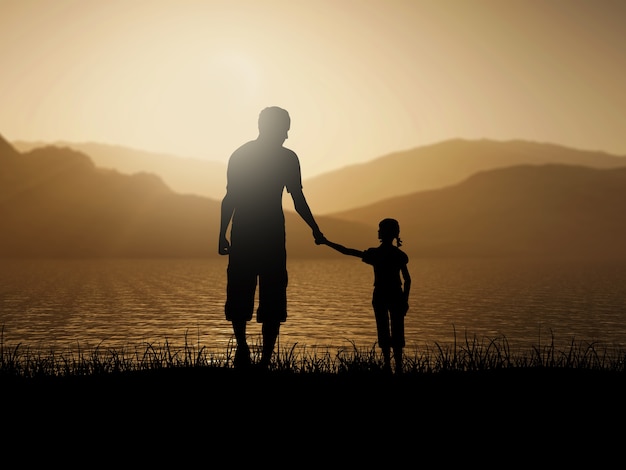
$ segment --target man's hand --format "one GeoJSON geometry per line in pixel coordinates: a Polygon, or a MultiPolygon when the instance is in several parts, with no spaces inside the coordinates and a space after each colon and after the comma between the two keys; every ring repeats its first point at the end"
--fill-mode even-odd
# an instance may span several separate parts
{"type": "Polygon", "coordinates": [[[230,244],[228,240],[224,237],[220,237],[219,242],[218,253],[221,255],[228,255],[230,252],[230,244]]]}

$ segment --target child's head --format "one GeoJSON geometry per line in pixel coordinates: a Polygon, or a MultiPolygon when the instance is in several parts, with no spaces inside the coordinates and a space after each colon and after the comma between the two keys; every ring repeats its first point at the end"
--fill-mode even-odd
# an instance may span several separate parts
{"type": "Polygon", "coordinates": [[[395,219],[390,218],[386,218],[381,220],[379,224],[378,236],[381,241],[393,241],[393,239],[396,239],[398,248],[402,243],[399,237],[400,229],[398,221],[395,219]]]}

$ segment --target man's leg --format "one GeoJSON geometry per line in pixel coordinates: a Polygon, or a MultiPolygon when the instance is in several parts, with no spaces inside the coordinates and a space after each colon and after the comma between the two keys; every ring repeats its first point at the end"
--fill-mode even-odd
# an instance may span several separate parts
{"type": "Polygon", "coordinates": [[[280,328],[280,322],[267,321],[262,324],[262,333],[263,341],[262,354],[260,362],[260,366],[266,368],[269,366],[274,349],[276,341],[278,337],[280,328]]]}
{"type": "Polygon", "coordinates": [[[246,337],[246,332],[247,320],[233,320],[232,325],[234,334],[237,344],[234,361],[235,367],[244,367],[249,366],[251,362],[249,349],[246,337]]]}
{"type": "Polygon", "coordinates": [[[287,315],[287,292],[288,276],[286,268],[286,262],[284,254],[284,248],[274,252],[275,254],[268,263],[269,267],[259,278],[259,307],[257,311],[257,321],[262,323],[262,331],[263,343],[261,359],[259,364],[263,369],[269,366],[282,322],[286,321],[287,315]]]}
{"type": "Polygon", "coordinates": [[[246,332],[247,322],[251,320],[253,315],[255,291],[256,289],[256,275],[254,271],[249,268],[241,258],[235,259],[231,253],[227,273],[227,298],[225,306],[226,319],[231,321],[233,331],[237,345],[234,361],[235,367],[246,367],[251,364],[250,353],[246,337],[246,332]]]}

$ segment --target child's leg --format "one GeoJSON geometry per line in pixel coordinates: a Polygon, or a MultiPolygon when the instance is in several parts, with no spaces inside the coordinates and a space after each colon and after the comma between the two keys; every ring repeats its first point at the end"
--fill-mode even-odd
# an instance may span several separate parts
{"type": "Polygon", "coordinates": [[[381,349],[384,361],[384,365],[385,369],[390,369],[391,365],[391,338],[388,313],[386,308],[383,308],[374,304],[374,308],[377,330],[378,344],[381,349]]]}
{"type": "Polygon", "coordinates": [[[391,344],[393,348],[396,373],[402,373],[403,367],[403,348],[405,344],[404,314],[400,312],[393,312],[391,315],[391,344]]]}
{"type": "Polygon", "coordinates": [[[384,361],[384,366],[385,370],[390,370],[391,366],[391,352],[389,347],[385,347],[387,348],[382,348],[382,352],[384,361]]]}
{"type": "Polygon", "coordinates": [[[395,369],[396,373],[402,373],[403,369],[403,348],[401,347],[394,347],[393,349],[394,353],[395,369]]]}

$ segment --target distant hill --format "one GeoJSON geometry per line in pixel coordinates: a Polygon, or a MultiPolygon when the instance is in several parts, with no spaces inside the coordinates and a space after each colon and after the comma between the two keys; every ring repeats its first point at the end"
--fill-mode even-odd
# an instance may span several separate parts
{"type": "MultiPolygon", "coordinates": [[[[158,176],[146,173],[126,175],[113,170],[97,168],[87,155],[72,149],[52,146],[39,148],[20,154],[0,136],[0,218],[2,225],[0,232],[0,257],[217,257],[220,202],[204,197],[174,193],[158,176]]],[[[295,213],[287,213],[289,254],[294,257],[315,256],[320,253],[327,253],[326,247],[315,246],[310,229],[295,213]]],[[[323,224],[337,232],[350,231],[369,235],[369,230],[362,230],[359,223],[330,220],[323,224]]]]}
{"type": "MultiPolygon", "coordinates": [[[[378,245],[376,234],[378,221],[386,216],[400,219],[405,250],[413,256],[513,256],[626,258],[626,167],[603,169],[561,164],[527,164],[481,171],[449,186],[389,198],[356,208],[316,217],[322,230],[329,239],[358,249],[378,245]]],[[[156,175],[147,173],[126,174],[97,167],[88,155],[71,149],[51,146],[20,153],[0,136],[0,257],[217,257],[220,202],[206,197],[176,193],[156,175]]],[[[289,257],[342,257],[328,247],[314,245],[309,227],[293,212],[287,212],[287,244],[289,257]]]]}
{"type": "Polygon", "coordinates": [[[473,141],[457,139],[387,155],[362,164],[352,165],[308,179],[303,184],[311,209],[317,214],[330,214],[372,204],[387,198],[428,190],[447,187],[455,184],[478,172],[523,164],[537,164],[555,163],[586,166],[594,168],[614,168],[626,166],[626,157],[614,156],[602,152],[582,151],[556,145],[523,141],[512,141],[502,142],[490,140],[473,141]]]}
{"type": "MultiPolygon", "coordinates": [[[[480,171],[523,164],[536,164],[555,163],[586,166],[594,168],[613,168],[626,166],[626,157],[610,155],[602,152],[578,150],[552,144],[523,141],[464,140],[456,139],[387,155],[361,164],[349,166],[311,178],[304,177],[303,183],[308,202],[316,215],[329,214],[368,205],[387,198],[453,185],[480,171]]],[[[173,191],[183,194],[195,194],[219,200],[224,196],[226,180],[226,164],[146,152],[122,147],[91,143],[56,142],[55,146],[72,148],[88,155],[98,167],[115,169],[126,174],[145,172],[157,174],[173,191]]],[[[17,141],[12,144],[21,152],[47,144],[17,141]]]]}
{"type": "MultiPolygon", "coordinates": [[[[524,165],[480,172],[453,186],[387,199],[365,207],[337,213],[331,215],[342,220],[374,224],[386,217],[396,217],[401,222],[401,237],[405,242],[404,249],[418,256],[530,256],[551,257],[626,258],[626,168],[602,169],[574,166],[548,164],[544,165],[524,165]]],[[[350,234],[325,231],[327,237],[350,242],[350,234]]]]}
{"type": "Polygon", "coordinates": [[[226,183],[226,165],[221,162],[175,156],[169,154],[149,152],[120,146],[95,143],[78,143],[63,141],[58,141],[50,143],[38,142],[14,141],[13,145],[18,151],[23,152],[47,146],[66,147],[87,154],[97,167],[113,169],[125,174],[144,173],[153,173],[157,175],[174,191],[181,194],[193,194],[221,200],[224,196],[226,183]]]}
{"type": "Polygon", "coordinates": [[[9,166],[0,161],[0,216],[4,224],[0,236],[0,256],[44,256],[48,257],[85,256],[199,256],[208,254],[211,235],[217,244],[217,237],[212,232],[212,219],[219,219],[218,202],[196,196],[179,195],[173,192],[156,176],[144,173],[129,176],[110,170],[98,169],[86,155],[67,148],[45,147],[21,155],[9,166]]]}
{"type": "Polygon", "coordinates": [[[7,141],[0,134],[0,161],[5,160],[16,157],[18,154],[17,150],[7,141]]]}

